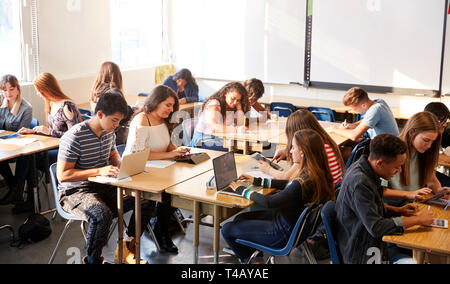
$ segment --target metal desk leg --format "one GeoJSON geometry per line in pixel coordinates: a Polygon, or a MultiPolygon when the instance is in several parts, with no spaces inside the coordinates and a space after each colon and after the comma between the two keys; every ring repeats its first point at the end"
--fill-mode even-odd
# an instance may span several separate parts
{"type": "Polygon", "coordinates": [[[220,227],[221,211],[219,206],[215,205],[214,208],[214,248],[213,246],[214,254],[214,264],[218,264],[219,262],[219,258],[220,238],[220,227]]]}
{"type": "Polygon", "coordinates": [[[194,264],[198,264],[198,257],[199,237],[199,233],[200,213],[200,204],[198,201],[194,201],[193,208],[194,206],[193,210],[194,218],[193,216],[194,221],[193,225],[193,236],[194,258],[194,264]]]}
{"type": "Polygon", "coordinates": [[[136,249],[135,254],[136,260],[136,264],[140,264],[140,250],[141,230],[141,195],[140,191],[136,190],[135,191],[135,231],[136,237],[135,235],[136,243],[136,249]]]}
{"type": "Polygon", "coordinates": [[[123,220],[124,211],[123,208],[123,189],[119,187],[120,188],[117,188],[118,211],[118,258],[118,263],[122,265],[123,253],[123,231],[124,227],[123,220]]]}
{"type": "Polygon", "coordinates": [[[37,215],[38,214],[40,213],[39,204],[39,198],[38,189],[39,191],[38,184],[37,170],[36,161],[36,154],[32,154],[31,157],[31,168],[30,166],[32,181],[33,184],[32,184],[34,200],[34,211],[37,215]]]}
{"type": "Polygon", "coordinates": [[[417,264],[424,264],[425,256],[425,251],[419,250],[414,249],[413,252],[413,259],[416,260],[417,264]]]}

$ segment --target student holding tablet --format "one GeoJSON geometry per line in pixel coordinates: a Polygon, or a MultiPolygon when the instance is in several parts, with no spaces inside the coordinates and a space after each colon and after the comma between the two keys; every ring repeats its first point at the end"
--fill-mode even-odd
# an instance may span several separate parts
{"type": "MultiPolygon", "coordinates": [[[[145,101],[143,110],[135,116],[130,125],[127,144],[123,155],[150,149],[148,160],[162,160],[166,159],[171,160],[183,156],[190,151],[186,148],[177,148],[171,141],[171,133],[175,126],[171,121],[172,116],[179,108],[179,103],[176,93],[170,88],[163,85],[155,87],[145,101]]],[[[162,249],[168,252],[177,253],[178,249],[173,243],[170,236],[168,226],[170,217],[174,212],[169,203],[158,203],[157,208],[157,220],[154,230],[159,244],[162,249]]]]}
{"type": "Polygon", "coordinates": [[[306,129],[296,132],[293,136],[292,147],[291,151],[293,162],[300,165],[299,175],[291,178],[291,183],[280,181],[256,178],[244,175],[240,178],[251,182],[255,185],[284,189],[272,195],[266,196],[246,188],[235,181],[229,186],[244,198],[249,199],[264,207],[264,210],[248,212],[237,215],[234,220],[223,225],[221,230],[223,237],[240,261],[244,262],[253,253],[254,249],[237,243],[235,239],[244,239],[273,247],[282,247],[286,245],[296,221],[306,206],[324,202],[335,199],[333,184],[333,179],[329,170],[328,160],[321,136],[313,130],[306,129]]]}
{"type": "Polygon", "coordinates": [[[288,139],[288,143],[287,148],[277,151],[273,160],[278,161],[286,159],[293,164],[289,171],[281,171],[273,169],[269,164],[260,161],[260,170],[279,179],[289,179],[299,169],[299,165],[294,163],[292,157],[289,153],[292,148],[292,139],[295,132],[305,129],[311,129],[316,131],[321,137],[324,143],[325,150],[328,158],[328,163],[333,179],[333,186],[342,180],[342,177],[345,167],[339,148],[333,140],[320,124],[313,114],[309,111],[305,109],[300,109],[293,113],[289,116],[286,125],[286,135],[288,139]]]}
{"type": "Polygon", "coordinates": [[[206,100],[203,104],[197,125],[195,129],[191,142],[191,147],[200,147],[208,149],[223,151],[229,151],[223,145],[223,140],[214,136],[215,132],[220,133],[229,132],[233,133],[240,132],[245,132],[245,114],[249,109],[249,102],[246,90],[242,84],[238,82],[232,82],[227,84],[206,100]]]}
{"type": "MultiPolygon", "coordinates": [[[[22,98],[20,86],[19,82],[15,76],[11,75],[4,75],[0,81],[1,102],[0,109],[0,130],[3,130],[16,132],[23,127],[29,127],[32,119],[32,105],[23,98],[22,98]]],[[[23,202],[23,198],[24,182],[27,176],[29,169],[29,163],[26,157],[19,157],[16,161],[16,171],[14,176],[9,165],[9,161],[0,162],[0,174],[4,179],[8,187],[8,192],[0,201],[0,205],[17,204],[23,202]]]]}
{"type": "Polygon", "coordinates": [[[388,203],[394,206],[402,206],[410,200],[418,199],[423,195],[433,192],[436,194],[443,190],[439,181],[436,177],[436,173],[435,169],[438,163],[439,149],[441,142],[441,135],[439,122],[434,114],[428,112],[421,112],[414,115],[408,120],[399,137],[407,144],[406,160],[401,171],[389,180],[388,188],[385,190],[384,197],[389,200],[388,203]]]}

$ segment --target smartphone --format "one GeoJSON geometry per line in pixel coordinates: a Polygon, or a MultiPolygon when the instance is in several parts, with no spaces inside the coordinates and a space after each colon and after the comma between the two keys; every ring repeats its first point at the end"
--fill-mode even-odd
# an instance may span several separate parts
{"type": "Polygon", "coordinates": [[[0,136],[0,139],[6,139],[13,138],[21,136],[20,134],[17,133],[13,134],[4,136],[0,136]]]}
{"type": "Polygon", "coordinates": [[[442,228],[447,229],[448,227],[448,220],[442,219],[434,219],[433,223],[429,225],[432,227],[442,228]]]}
{"type": "Polygon", "coordinates": [[[256,160],[259,161],[263,161],[269,163],[270,166],[275,169],[281,171],[283,171],[283,168],[277,164],[273,162],[272,162],[268,159],[259,153],[256,153],[251,156],[251,157],[256,160]]]}

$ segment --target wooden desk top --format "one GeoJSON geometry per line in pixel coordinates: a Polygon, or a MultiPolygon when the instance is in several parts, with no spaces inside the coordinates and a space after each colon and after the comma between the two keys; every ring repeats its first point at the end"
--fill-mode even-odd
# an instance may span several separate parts
{"type": "MultiPolygon", "coordinates": [[[[346,106],[340,101],[335,101],[315,99],[304,98],[283,96],[273,96],[269,97],[264,97],[259,100],[260,103],[269,104],[273,102],[284,102],[293,104],[294,106],[298,106],[308,107],[312,106],[319,107],[324,107],[332,109],[337,112],[342,113],[349,113],[356,114],[350,108],[346,106]]],[[[408,119],[417,112],[415,109],[410,108],[406,108],[390,107],[391,111],[392,111],[395,118],[400,119],[408,119]]]]}
{"type": "MultiPolygon", "coordinates": [[[[280,136],[275,137],[269,140],[267,140],[271,143],[283,145],[287,145],[287,137],[284,131],[280,136]]],[[[349,140],[348,138],[335,133],[328,133],[338,146],[339,145],[349,140]]],[[[338,125],[341,123],[337,123],[320,121],[319,122],[324,129],[327,130],[327,128],[338,125]]]]}
{"type": "MultiPolygon", "coordinates": [[[[0,161],[11,159],[17,157],[24,155],[28,155],[38,153],[38,152],[45,151],[59,147],[59,138],[49,137],[51,136],[36,135],[24,135],[23,139],[24,138],[34,138],[38,140],[30,144],[24,146],[18,145],[14,145],[0,144],[0,161]]],[[[7,131],[0,133],[0,136],[9,135],[14,134],[14,132],[7,131]]]]}
{"type": "MultiPolygon", "coordinates": [[[[173,186],[166,190],[167,193],[188,199],[204,202],[229,208],[246,208],[254,204],[254,202],[243,198],[224,194],[217,194],[216,189],[208,190],[206,188],[206,184],[214,174],[212,170],[180,184],[173,186]]],[[[239,155],[235,155],[238,176],[246,172],[255,171],[252,167],[258,165],[258,162],[249,156],[239,155]]],[[[261,193],[266,195],[274,192],[274,189],[262,189],[261,193]]]]}
{"type": "MultiPolygon", "coordinates": [[[[138,96],[134,95],[126,95],[125,98],[128,104],[128,105],[133,106],[138,105],[142,105],[147,97],[138,96]]],[[[202,105],[202,103],[198,102],[194,102],[192,103],[191,103],[180,105],[180,110],[191,109],[189,108],[194,108],[195,106],[202,105]]],[[[91,108],[90,102],[86,102],[77,105],[78,108],[82,108],[90,110],[91,108]]]]}
{"type": "MultiPolygon", "coordinates": [[[[139,174],[132,177],[132,181],[115,183],[113,185],[124,188],[146,192],[159,193],[170,187],[183,182],[213,169],[212,160],[213,159],[224,154],[224,152],[195,148],[191,148],[191,153],[206,152],[210,157],[210,159],[197,165],[186,163],[178,162],[166,168],[145,168],[149,172],[139,174]]],[[[88,181],[97,182],[96,177],[91,177],[88,181]]]]}
{"type": "MultiPolygon", "coordinates": [[[[399,246],[411,249],[430,250],[435,253],[439,253],[447,255],[450,255],[450,229],[444,229],[421,226],[417,225],[406,229],[403,235],[397,236],[384,236],[382,241],[396,244],[399,246]]],[[[450,210],[444,211],[442,206],[431,205],[431,209],[434,214],[434,218],[450,220],[450,210]]],[[[426,204],[418,203],[420,211],[429,209],[427,204],[426,204]]]]}

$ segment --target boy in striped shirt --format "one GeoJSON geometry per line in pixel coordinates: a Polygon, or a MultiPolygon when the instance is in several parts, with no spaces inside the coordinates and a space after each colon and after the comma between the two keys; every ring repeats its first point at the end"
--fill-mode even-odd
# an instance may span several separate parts
{"type": "MultiPolygon", "coordinates": [[[[74,126],[61,137],[57,165],[57,176],[59,183],[59,202],[64,210],[90,223],[87,235],[86,247],[88,256],[83,259],[83,263],[94,264],[99,264],[103,262],[101,255],[102,249],[106,244],[110,226],[113,218],[117,213],[116,190],[115,186],[92,183],[88,181],[88,177],[103,176],[116,176],[119,171],[121,159],[115,145],[115,137],[114,130],[118,127],[121,120],[127,115],[128,109],[127,103],[118,89],[109,89],[100,97],[95,110],[95,115],[90,119],[74,126]]],[[[146,225],[150,219],[151,213],[150,203],[145,203],[142,208],[142,224],[146,225]]],[[[132,217],[129,224],[127,234],[132,238],[135,234],[134,217],[132,217]]],[[[133,208],[133,199],[124,200],[124,211],[133,208]]]]}

